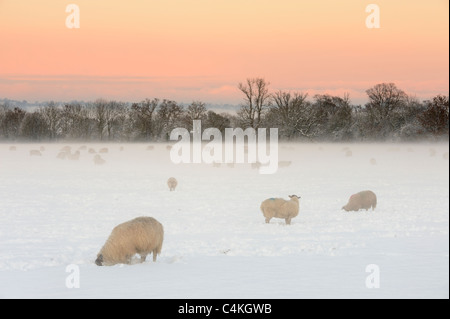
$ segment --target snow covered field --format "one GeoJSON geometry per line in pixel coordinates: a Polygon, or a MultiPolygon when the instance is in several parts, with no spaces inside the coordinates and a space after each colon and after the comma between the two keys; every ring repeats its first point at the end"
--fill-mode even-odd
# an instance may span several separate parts
{"type": "MultiPolygon", "coordinates": [[[[102,155],[106,162],[103,166],[94,165],[92,154],[82,149],[78,161],[56,159],[58,152],[65,144],[15,144],[17,150],[9,151],[10,144],[0,144],[0,298],[390,298],[449,298],[449,144],[286,144],[279,147],[280,161],[292,161],[290,166],[280,168],[274,175],[261,175],[248,164],[216,167],[204,164],[172,164],[165,144],[154,144],[154,150],[147,150],[147,144],[87,144],[88,148],[108,147],[109,152],[102,155]],[[115,225],[142,215],[154,217],[164,225],[165,237],[162,252],[155,264],[149,258],[142,264],[99,267],[94,264],[96,256],[115,225]],[[287,226],[282,219],[274,219],[267,225],[258,206],[268,197],[288,197],[289,193],[301,195],[299,215],[287,226]],[[365,189],[372,189],[379,197],[376,211],[344,212],[341,208],[352,194],[365,189]],[[171,175],[179,181],[176,191],[170,192],[165,183],[171,175]],[[29,156],[29,150],[45,146],[41,156],[29,156]],[[345,146],[351,150],[353,156],[346,156],[345,146]]],[[[71,144],[73,153],[82,144],[71,144]]]]}

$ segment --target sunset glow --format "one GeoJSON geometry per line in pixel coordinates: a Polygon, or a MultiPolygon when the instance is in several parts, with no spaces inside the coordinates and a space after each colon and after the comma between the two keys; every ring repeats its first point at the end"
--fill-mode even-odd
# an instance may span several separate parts
{"type": "Polygon", "coordinates": [[[0,98],[35,100],[92,100],[100,97],[133,102],[148,97],[168,98],[182,102],[201,100],[210,103],[238,103],[242,100],[236,84],[248,77],[260,76],[270,81],[272,90],[284,89],[311,93],[349,94],[355,103],[364,103],[366,99],[365,90],[380,82],[394,82],[400,88],[424,100],[438,94],[448,94],[449,78],[449,3],[443,0],[419,1],[375,1],[380,9],[380,29],[368,29],[365,24],[367,2],[355,0],[338,1],[254,0],[128,1],[83,0],[65,1],[26,1],[0,0],[0,98]],[[66,6],[72,2],[80,7],[80,29],[66,28],[66,6]]]}

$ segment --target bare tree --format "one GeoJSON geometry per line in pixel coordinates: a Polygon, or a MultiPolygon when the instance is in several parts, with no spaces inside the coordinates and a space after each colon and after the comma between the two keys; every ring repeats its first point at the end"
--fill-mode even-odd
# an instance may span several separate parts
{"type": "Polygon", "coordinates": [[[39,109],[39,113],[40,113],[47,126],[49,134],[49,138],[52,140],[56,138],[61,132],[61,110],[57,105],[55,102],[51,101],[46,106],[42,107],[39,109]]]}
{"type": "Polygon", "coordinates": [[[200,101],[193,101],[187,108],[185,112],[184,120],[184,124],[185,126],[188,130],[192,130],[193,126],[193,122],[194,120],[198,120],[205,121],[207,117],[205,103],[204,103],[200,101]]]}
{"type": "Polygon", "coordinates": [[[369,101],[366,105],[366,109],[369,115],[369,123],[367,123],[368,127],[372,130],[373,133],[383,136],[391,132],[396,128],[395,117],[392,116],[395,111],[405,106],[407,103],[408,95],[402,90],[397,88],[394,83],[381,83],[365,91],[369,97],[369,101]]]}
{"type": "Polygon", "coordinates": [[[449,100],[448,96],[438,95],[430,101],[425,101],[424,103],[427,107],[425,111],[418,117],[420,123],[425,130],[435,136],[443,135],[444,134],[448,134],[449,130],[449,100]]]}
{"type": "Polygon", "coordinates": [[[238,86],[239,90],[245,95],[244,99],[244,103],[238,112],[238,116],[245,127],[251,127],[255,129],[259,128],[261,124],[264,111],[268,107],[268,103],[270,98],[268,87],[271,84],[262,78],[248,78],[245,83],[239,83],[238,86]]]}
{"type": "Polygon", "coordinates": [[[151,100],[147,98],[139,103],[133,103],[131,107],[131,119],[137,131],[137,138],[150,139],[154,133],[153,131],[154,127],[154,118],[153,120],[155,109],[158,107],[159,99],[155,98],[151,100]]]}
{"type": "Polygon", "coordinates": [[[317,116],[311,103],[306,100],[307,94],[297,92],[292,94],[289,92],[278,91],[273,94],[272,97],[273,104],[267,116],[266,120],[270,126],[278,126],[282,137],[289,139],[300,137],[305,137],[309,139],[313,138],[318,133],[315,129],[319,121],[317,116]]]}

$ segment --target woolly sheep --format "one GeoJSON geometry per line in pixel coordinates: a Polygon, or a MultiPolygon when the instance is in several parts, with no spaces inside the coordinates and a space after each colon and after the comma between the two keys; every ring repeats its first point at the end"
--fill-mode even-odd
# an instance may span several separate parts
{"type": "Polygon", "coordinates": [[[97,255],[95,263],[99,266],[108,266],[120,263],[130,264],[132,258],[135,254],[139,254],[141,258],[141,262],[144,262],[148,254],[153,253],[153,262],[156,261],[157,255],[161,253],[164,235],[163,225],[151,217],[139,217],[132,220],[120,224],[114,228],[106,242],[97,255]]]}
{"type": "Polygon", "coordinates": [[[72,154],[70,153],[67,154],[69,160],[79,160],[80,155],[80,151],[77,150],[76,152],[72,154]]]}
{"type": "Polygon", "coordinates": [[[41,152],[38,150],[30,150],[30,156],[42,156],[41,152]]]}
{"type": "Polygon", "coordinates": [[[300,196],[294,195],[289,195],[290,200],[286,200],[281,198],[271,198],[264,200],[261,204],[260,208],[265,218],[265,222],[268,223],[270,222],[271,218],[281,218],[285,219],[286,224],[289,225],[291,221],[291,219],[297,216],[299,212],[299,202],[300,196]]]}
{"type": "Polygon", "coordinates": [[[94,157],[94,161],[95,165],[101,165],[105,163],[106,162],[103,158],[102,159],[100,155],[96,154],[94,157]]]}
{"type": "Polygon", "coordinates": [[[167,182],[168,188],[169,186],[170,191],[174,191],[177,185],[177,181],[174,177],[170,177],[167,182]]]}
{"type": "Polygon", "coordinates": [[[369,190],[365,190],[367,191],[362,191],[358,193],[351,195],[348,202],[345,206],[341,207],[346,211],[357,211],[361,209],[366,209],[366,211],[370,208],[375,209],[377,204],[377,198],[374,192],[373,192],[369,190]]]}
{"type": "Polygon", "coordinates": [[[99,153],[108,153],[109,151],[109,149],[105,147],[103,149],[102,147],[99,151],[99,153]]]}
{"type": "Polygon", "coordinates": [[[290,161],[279,161],[278,163],[278,167],[286,167],[290,166],[292,162],[290,161]]]}

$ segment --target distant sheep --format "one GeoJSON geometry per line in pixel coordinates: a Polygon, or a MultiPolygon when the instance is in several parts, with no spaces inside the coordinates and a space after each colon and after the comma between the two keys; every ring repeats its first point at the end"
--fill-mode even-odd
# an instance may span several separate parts
{"type": "Polygon", "coordinates": [[[103,158],[102,159],[100,155],[96,154],[94,157],[94,164],[97,165],[102,165],[106,162],[103,158]]]}
{"type": "Polygon", "coordinates": [[[279,161],[278,163],[278,167],[286,167],[290,166],[292,162],[290,161],[279,161]]]}
{"type": "Polygon", "coordinates": [[[16,146],[10,146],[9,149],[9,151],[16,151],[16,146]]]}
{"type": "Polygon", "coordinates": [[[170,191],[174,191],[177,185],[178,184],[176,179],[174,177],[170,177],[167,182],[168,188],[169,186],[170,191]]]}
{"type": "Polygon", "coordinates": [[[105,148],[101,148],[99,151],[99,153],[108,153],[109,152],[108,148],[104,147],[105,148]]]}
{"type": "Polygon", "coordinates": [[[62,151],[58,153],[57,157],[58,159],[62,159],[62,160],[66,159],[67,156],[71,154],[70,153],[63,151],[62,151]]]}
{"type": "Polygon", "coordinates": [[[371,158],[370,160],[370,164],[372,165],[376,165],[377,163],[377,162],[375,158],[371,158]]]}
{"type": "Polygon", "coordinates": [[[132,258],[135,254],[139,254],[141,258],[141,262],[144,262],[148,254],[153,253],[153,262],[156,261],[157,255],[161,253],[164,235],[163,225],[151,217],[139,217],[132,220],[120,224],[114,228],[106,242],[97,255],[95,263],[99,266],[108,266],[120,263],[126,264],[130,264],[132,258]]]}
{"type": "Polygon", "coordinates": [[[374,192],[373,192],[369,190],[365,190],[367,191],[362,191],[358,193],[351,195],[348,202],[345,206],[341,207],[346,211],[357,211],[361,209],[366,209],[366,211],[370,208],[375,209],[377,205],[377,198],[374,192]]]}
{"type": "Polygon", "coordinates": [[[30,150],[29,154],[31,155],[29,156],[42,156],[42,153],[38,150],[30,150]]]}
{"type": "Polygon", "coordinates": [[[72,154],[70,153],[67,154],[69,160],[79,160],[80,155],[80,151],[77,150],[76,152],[72,154]]]}
{"type": "Polygon", "coordinates": [[[91,148],[89,148],[88,151],[89,154],[95,154],[96,153],[95,149],[91,148]]]}
{"type": "Polygon", "coordinates": [[[281,198],[270,198],[263,201],[260,208],[265,218],[265,222],[268,223],[270,222],[271,218],[284,218],[287,225],[291,224],[291,219],[297,216],[299,212],[299,202],[300,196],[294,195],[289,195],[290,200],[286,200],[281,198]]]}

